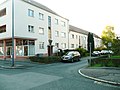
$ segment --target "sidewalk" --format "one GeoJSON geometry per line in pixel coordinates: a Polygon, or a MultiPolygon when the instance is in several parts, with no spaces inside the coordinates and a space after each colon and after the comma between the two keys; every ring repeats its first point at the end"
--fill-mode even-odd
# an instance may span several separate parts
{"type": "Polygon", "coordinates": [[[12,65],[12,61],[10,59],[6,60],[2,60],[1,58],[0,63],[0,69],[22,69],[30,67],[33,67],[34,65],[34,63],[32,63],[28,60],[24,60],[20,61],[19,60],[15,60],[14,64],[15,64],[13,68],[12,65]],[[29,65],[29,63],[30,63],[30,64],[29,65]]]}
{"type": "Polygon", "coordinates": [[[94,80],[106,83],[120,86],[120,68],[110,67],[100,67],[96,68],[84,68],[79,70],[79,73],[83,76],[94,80]]]}

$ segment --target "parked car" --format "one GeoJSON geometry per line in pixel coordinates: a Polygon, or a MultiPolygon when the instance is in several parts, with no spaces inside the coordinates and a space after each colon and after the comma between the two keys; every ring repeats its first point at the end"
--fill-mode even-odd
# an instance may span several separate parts
{"type": "Polygon", "coordinates": [[[102,55],[107,54],[111,54],[115,53],[111,50],[102,50],[101,53],[102,55]]]}
{"type": "Polygon", "coordinates": [[[81,56],[79,52],[77,51],[70,51],[61,57],[62,61],[71,61],[69,62],[79,61],[81,56]]]}
{"type": "Polygon", "coordinates": [[[99,51],[93,51],[92,56],[100,56],[101,54],[101,52],[99,51]]]}

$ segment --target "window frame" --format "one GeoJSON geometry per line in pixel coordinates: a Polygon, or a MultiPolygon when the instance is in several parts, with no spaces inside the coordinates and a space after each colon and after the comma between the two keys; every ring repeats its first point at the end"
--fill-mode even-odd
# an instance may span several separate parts
{"type": "Polygon", "coordinates": [[[30,25],[28,25],[28,32],[33,33],[34,33],[34,26],[30,25]]]}
{"type": "Polygon", "coordinates": [[[44,14],[43,13],[39,13],[39,18],[40,20],[44,20],[44,14]]]}
{"type": "Polygon", "coordinates": [[[55,24],[58,25],[59,23],[57,18],[55,18],[55,24]]]}
{"type": "Polygon", "coordinates": [[[0,33],[5,33],[6,31],[6,25],[2,25],[1,27],[0,25],[0,33]]]}
{"type": "Polygon", "coordinates": [[[43,42],[39,42],[39,49],[44,49],[45,48],[44,44],[46,43],[43,42]]]}
{"type": "Polygon", "coordinates": [[[34,17],[34,10],[30,9],[28,9],[28,16],[33,17],[34,17]]]}
{"type": "Polygon", "coordinates": [[[55,31],[55,37],[59,37],[59,31],[55,31]]]}
{"type": "Polygon", "coordinates": [[[39,27],[39,34],[44,35],[44,29],[45,28],[39,27]],[[40,33],[40,31],[41,29],[43,33],[40,33]]]}
{"type": "Polygon", "coordinates": [[[61,32],[61,36],[62,38],[66,38],[66,33],[65,32],[61,32]]]}
{"type": "Polygon", "coordinates": [[[6,15],[6,8],[4,8],[0,10],[0,17],[2,17],[6,15]]]}

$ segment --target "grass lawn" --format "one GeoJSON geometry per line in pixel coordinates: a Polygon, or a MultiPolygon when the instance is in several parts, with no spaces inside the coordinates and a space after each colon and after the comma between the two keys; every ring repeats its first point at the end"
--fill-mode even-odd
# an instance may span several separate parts
{"type": "Polygon", "coordinates": [[[111,56],[111,58],[114,58],[112,59],[116,58],[120,59],[120,56],[111,56]]]}

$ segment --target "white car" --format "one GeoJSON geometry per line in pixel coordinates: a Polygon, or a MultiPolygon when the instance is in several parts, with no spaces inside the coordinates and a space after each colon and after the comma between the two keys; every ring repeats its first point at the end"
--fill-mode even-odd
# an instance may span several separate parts
{"type": "Polygon", "coordinates": [[[101,54],[105,55],[103,54],[111,54],[115,53],[111,50],[102,50],[101,53],[101,54]]]}

